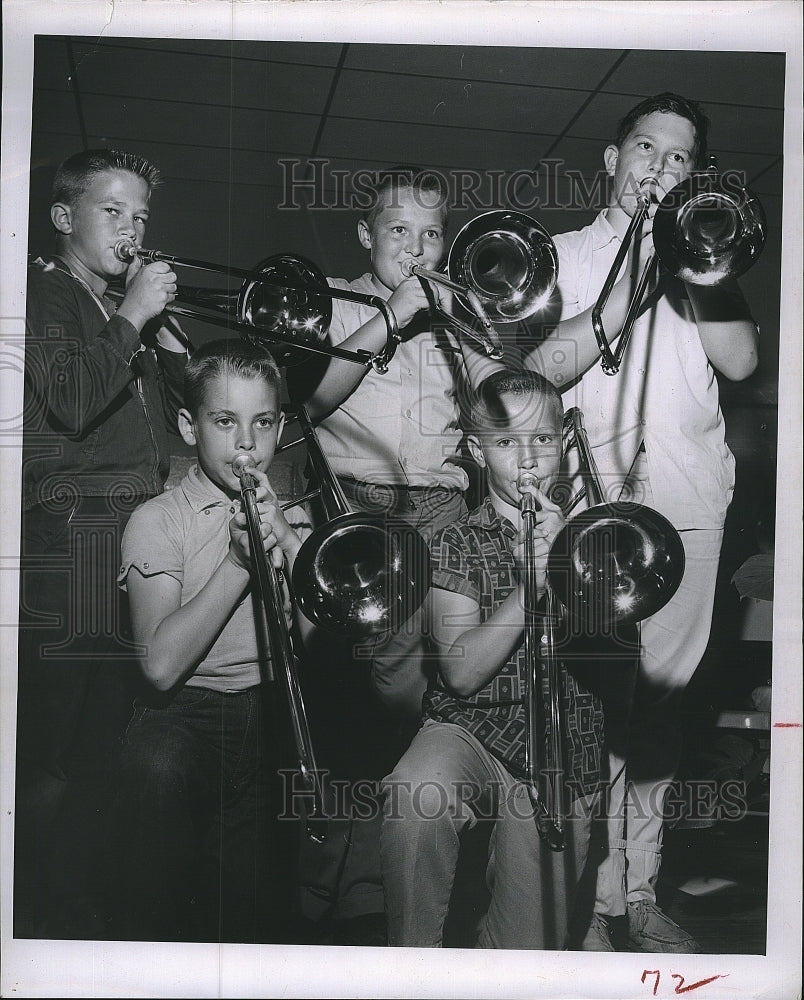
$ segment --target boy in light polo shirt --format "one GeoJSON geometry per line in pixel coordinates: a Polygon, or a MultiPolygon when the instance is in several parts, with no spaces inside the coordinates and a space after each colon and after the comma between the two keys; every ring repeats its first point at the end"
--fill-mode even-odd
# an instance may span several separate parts
{"type": "Polygon", "coordinates": [[[145,504],[133,514],[124,536],[120,585],[128,592],[135,641],[143,645],[139,666],[156,694],[151,704],[137,703],[125,737],[111,839],[114,853],[112,936],[125,939],[255,942],[274,941],[287,918],[283,894],[277,891],[277,858],[271,820],[268,699],[272,688],[264,607],[251,581],[252,562],[245,515],[240,510],[240,482],[231,465],[240,454],[253,457],[264,550],[273,563],[291,568],[301,540],[278,506],[266,478],[283,424],[278,368],[264,348],[225,339],[202,346],[188,362],[185,378],[185,407],[179,412],[179,429],[186,443],[196,448],[198,460],[177,487],[145,504]]]}

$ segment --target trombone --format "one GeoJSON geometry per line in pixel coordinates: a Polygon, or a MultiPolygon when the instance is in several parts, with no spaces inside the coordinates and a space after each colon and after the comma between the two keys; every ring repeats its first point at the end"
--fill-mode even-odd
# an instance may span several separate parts
{"type": "Polygon", "coordinates": [[[581,411],[576,406],[565,413],[564,426],[567,448],[574,442],[578,450],[585,487],[562,505],[565,517],[585,494],[592,506],[570,518],[556,537],[548,554],[544,612],[537,612],[534,546],[535,501],[531,494],[524,494],[520,503],[525,541],[525,630],[526,698],[525,767],[539,831],[551,850],[564,850],[564,762],[560,712],[560,659],[557,654],[556,628],[565,619],[596,633],[639,621],[659,611],[675,594],[683,576],[685,561],[683,545],[675,527],[655,510],[634,502],[604,503],[599,474],[590,449],[581,411]],[[545,766],[538,771],[536,758],[541,748],[545,766]]]}
{"type": "MultiPolygon", "coordinates": [[[[594,631],[637,622],[658,612],[675,594],[683,578],[685,555],[680,535],[669,521],[652,508],[632,501],[604,502],[600,476],[592,454],[581,410],[574,406],[565,414],[565,428],[570,442],[574,441],[579,453],[585,493],[591,506],[570,518],[556,537],[548,555],[547,575],[550,585],[572,620],[594,631]]],[[[578,493],[568,506],[573,507],[582,496],[578,493]]]]}
{"type": "MultiPolygon", "coordinates": [[[[416,528],[403,524],[388,526],[381,516],[352,513],[322,451],[306,410],[300,405],[295,416],[303,437],[280,446],[280,451],[305,442],[318,488],[281,506],[285,510],[319,495],[329,519],[306,538],[297,554],[290,580],[290,598],[313,624],[336,634],[358,638],[376,635],[402,625],[424,601],[430,584],[430,562],[428,546],[416,528]]],[[[265,608],[273,670],[281,677],[288,701],[299,772],[304,790],[313,798],[307,820],[307,836],[318,844],[327,836],[323,785],[317,764],[289,630],[285,620],[279,572],[269,563],[262,548],[256,499],[257,479],[248,471],[255,465],[249,454],[236,457],[232,467],[240,482],[256,578],[265,608]]]]}
{"type": "Polygon", "coordinates": [[[304,350],[370,367],[382,375],[386,372],[400,339],[397,321],[393,311],[382,297],[329,287],[319,268],[305,257],[281,254],[265,258],[251,270],[235,268],[140,247],[129,238],[123,238],[115,245],[114,252],[119,260],[129,262],[136,257],[147,263],[165,261],[172,265],[225,274],[242,282],[238,291],[180,286],[176,299],[166,309],[172,314],[198,319],[234,330],[247,340],[268,346],[279,365],[295,364],[301,361],[304,350]],[[381,313],[386,325],[386,343],[378,353],[351,351],[325,343],[332,314],[332,298],[370,305],[381,313]]]}
{"type": "Polygon", "coordinates": [[[552,850],[561,851],[565,848],[563,804],[564,788],[563,741],[560,716],[560,681],[555,632],[559,610],[552,588],[548,586],[545,593],[545,609],[542,616],[537,612],[537,584],[535,572],[534,537],[536,502],[532,494],[524,493],[520,504],[525,540],[524,646],[526,670],[525,733],[525,765],[531,797],[536,813],[536,822],[541,835],[552,850]],[[544,748],[544,768],[538,769],[538,748],[544,748]],[[548,715],[542,693],[546,689],[549,708],[549,739],[546,721],[548,715]]]}
{"type": "Polygon", "coordinates": [[[254,569],[265,611],[271,658],[274,673],[281,677],[288,700],[294,741],[298,759],[298,769],[304,789],[312,798],[312,805],[306,819],[306,835],[317,844],[326,840],[326,820],[322,780],[316,761],[289,631],[284,615],[282,589],[278,569],[269,564],[262,546],[259,514],[256,501],[257,480],[249,471],[255,464],[251,456],[243,454],[232,462],[232,469],[240,480],[242,505],[246,516],[254,569]]]}
{"type": "Polygon", "coordinates": [[[604,329],[602,314],[631,244],[650,211],[651,200],[648,192],[640,191],[639,203],[592,312],[592,325],[601,356],[602,369],[608,376],[618,373],[647,286],[659,261],[674,276],[690,284],[713,286],[740,275],[753,265],[764,247],[766,232],[766,220],[760,202],[748,188],[738,183],[729,183],[719,175],[715,156],[711,156],[708,170],[694,174],[674,187],[658,204],[653,222],[654,252],[646,263],[639,278],[620,332],[617,348],[613,351],[604,329]]]}
{"type": "Polygon", "coordinates": [[[295,416],[303,437],[281,446],[280,451],[306,442],[307,456],[318,484],[317,488],[291,504],[319,497],[327,519],[302,544],[295,561],[292,576],[292,588],[295,601],[308,619],[327,631],[354,638],[365,638],[398,629],[423,603],[430,586],[430,560],[428,546],[418,529],[403,523],[389,524],[382,515],[351,512],[342,490],[319,444],[315,430],[303,405],[299,405],[295,416]]]}
{"type": "Polygon", "coordinates": [[[452,314],[439,309],[435,310],[443,320],[480,345],[489,357],[499,361],[503,355],[503,349],[492,321],[507,323],[526,318],[543,306],[554,289],[558,274],[557,251],[547,231],[533,219],[521,213],[504,210],[484,213],[467,223],[456,236],[449,251],[446,274],[425,268],[413,259],[405,264],[409,274],[448,288],[466,300],[466,304],[456,300],[478,320],[479,327],[470,325],[452,314]]]}

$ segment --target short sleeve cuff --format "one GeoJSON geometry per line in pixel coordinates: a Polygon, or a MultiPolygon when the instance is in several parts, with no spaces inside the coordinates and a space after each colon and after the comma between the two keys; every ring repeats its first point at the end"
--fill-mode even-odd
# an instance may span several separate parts
{"type": "Polygon", "coordinates": [[[431,581],[433,587],[449,591],[466,597],[479,604],[480,602],[480,595],[477,587],[473,585],[470,580],[453,573],[441,570],[437,570],[433,572],[431,581]]]}
{"type": "Polygon", "coordinates": [[[126,580],[132,566],[146,577],[164,573],[172,577],[182,584],[184,575],[184,560],[178,535],[160,503],[149,501],[134,512],[123,535],[121,563],[116,582],[122,591],[126,589],[126,580]]]}

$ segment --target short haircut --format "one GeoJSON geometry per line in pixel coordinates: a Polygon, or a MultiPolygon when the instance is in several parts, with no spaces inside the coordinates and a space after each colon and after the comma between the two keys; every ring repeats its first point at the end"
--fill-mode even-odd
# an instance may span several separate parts
{"type": "Polygon", "coordinates": [[[693,125],[695,136],[695,145],[692,151],[695,166],[702,168],[707,166],[708,152],[708,139],[709,119],[698,103],[671,92],[664,92],[642,101],[629,111],[619,124],[614,145],[621,147],[640,119],[654,112],[672,113],[688,120],[693,125]]]}
{"type": "Polygon", "coordinates": [[[377,172],[376,178],[370,189],[370,204],[361,216],[371,230],[381,210],[393,204],[396,194],[401,190],[410,190],[417,195],[422,206],[428,208],[437,208],[441,210],[443,225],[446,225],[449,210],[447,185],[444,176],[437,171],[411,166],[399,165],[377,172]]]}
{"type": "Polygon", "coordinates": [[[63,161],[58,168],[52,185],[51,204],[61,203],[71,205],[85,192],[94,176],[99,173],[114,170],[123,170],[143,178],[151,190],[160,183],[160,173],[157,167],[138,154],[112,149],[91,149],[74,154],[63,161]]]}
{"type": "Polygon", "coordinates": [[[528,369],[499,369],[485,378],[472,395],[469,433],[477,433],[507,427],[509,423],[506,413],[500,403],[500,399],[505,393],[520,396],[542,396],[554,405],[558,422],[562,422],[563,412],[563,405],[560,393],[552,382],[538,372],[528,369]]]}
{"type": "Polygon", "coordinates": [[[227,338],[207,342],[194,351],[186,365],[184,375],[184,406],[195,416],[202,406],[208,385],[222,374],[257,380],[262,379],[279,393],[281,385],[281,374],[274,359],[265,347],[235,338],[227,338]]]}

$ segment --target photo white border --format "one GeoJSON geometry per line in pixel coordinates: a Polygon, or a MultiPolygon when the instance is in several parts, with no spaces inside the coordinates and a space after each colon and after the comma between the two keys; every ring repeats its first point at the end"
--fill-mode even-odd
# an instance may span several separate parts
{"type": "Polygon", "coordinates": [[[675,2],[487,0],[371,0],[4,0],[3,9],[2,177],[0,189],[0,462],[2,534],[0,538],[0,694],[2,749],[0,760],[0,923],[2,931],[2,997],[416,997],[639,998],[652,996],[653,979],[640,981],[645,968],[662,970],[658,997],[675,995],[673,973],[683,974],[686,985],[718,976],[693,991],[696,1000],[712,998],[785,1000],[801,994],[802,690],[801,686],[802,166],[802,80],[801,5],[795,0],[744,2],[675,2]],[[20,443],[1,432],[22,408],[22,353],[30,156],[33,35],[62,35],[377,42],[591,48],[705,49],[786,52],[784,210],[779,397],[779,485],[774,622],[773,720],[793,725],[772,730],[772,783],[767,956],[688,956],[477,951],[166,944],[16,940],[11,937],[16,631],[20,472],[20,443]]]}

